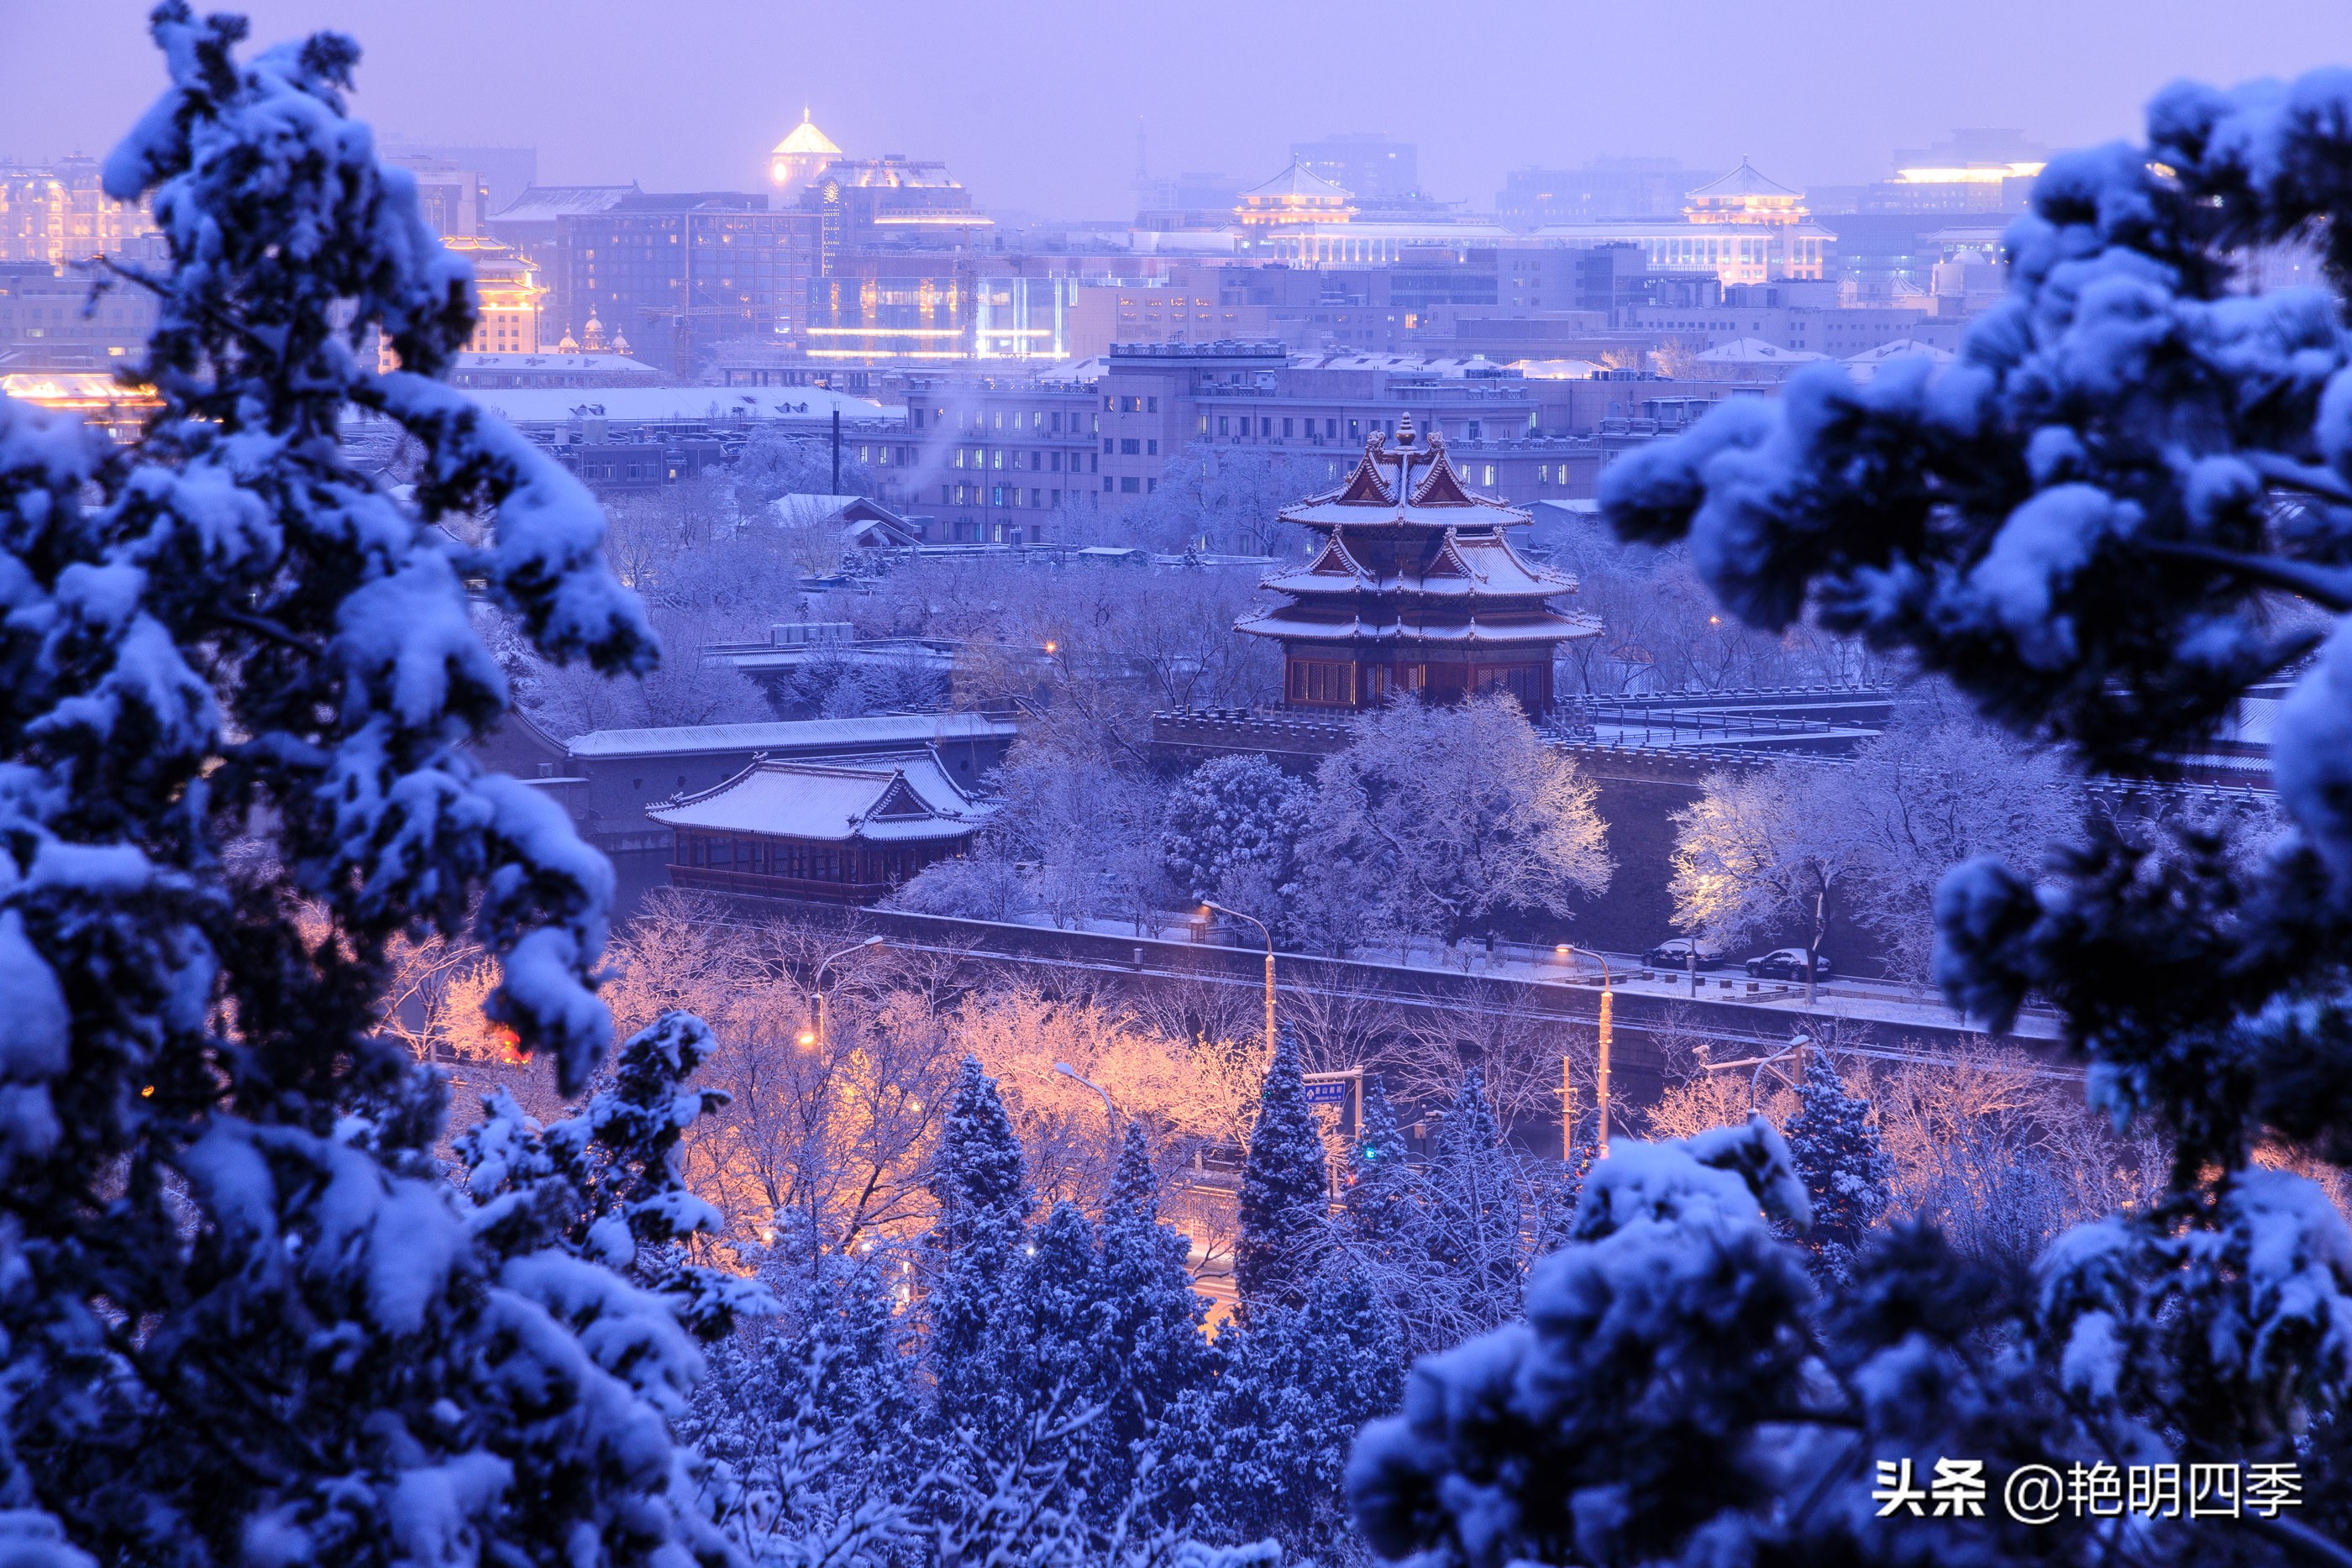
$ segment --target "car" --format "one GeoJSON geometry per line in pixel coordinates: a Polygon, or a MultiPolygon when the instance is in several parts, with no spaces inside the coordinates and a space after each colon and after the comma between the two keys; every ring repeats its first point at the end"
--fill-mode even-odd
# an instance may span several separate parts
{"type": "Polygon", "coordinates": [[[1643,953],[1641,960],[1645,967],[1686,971],[1690,967],[1690,956],[1696,951],[1697,969],[1704,971],[1719,967],[1724,961],[1721,954],[1706,949],[1693,937],[1668,937],[1643,953]]]}
{"type": "MultiPolygon", "coordinates": [[[[1744,967],[1748,976],[1760,978],[1800,979],[1806,978],[1808,954],[1805,948],[1783,947],[1747,960],[1744,967]]],[[[1817,979],[1829,977],[1833,967],[1827,955],[1814,955],[1812,961],[1813,977],[1817,979]]]]}

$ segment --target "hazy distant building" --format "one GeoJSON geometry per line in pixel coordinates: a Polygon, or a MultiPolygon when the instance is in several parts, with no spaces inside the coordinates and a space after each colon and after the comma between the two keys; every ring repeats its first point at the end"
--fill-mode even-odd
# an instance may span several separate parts
{"type": "Polygon", "coordinates": [[[415,183],[419,214],[435,235],[446,240],[455,236],[480,236],[488,235],[488,219],[494,208],[486,178],[477,171],[456,162],[418,153],[386,154],[383,162],[408,173],[415,183]]]}
{"type": "Polygon", "coordinates": [[[58,268],[40,260],[0,261],[0,373],[25,371],[110,371],[141,354],[156,322],[154,298],[142,288],[113,288],[91,304],[91,279],[77,271],[58,268]]]}
{"type": "Polygon", "coordinates": [[[1328,135],[1319,141],[1292,143],[1291,159],[1313,174],[1343,189],[1363,207],[1375,207],[1420,194],[1416,145],[1379,134],[1353,133],[1328,135]]]}
{"type": "Polygon", "coordinates": [[[541,319],[548,343],[551,346],[582,319],[567,297],[568,268],[559,250],[559,223],[568,217],[608,212],[623,199],[643,193],[634,183],[626,185],[532,186],[488,219],[488,233],[535,265],[540,285],[548,290],[541,303],[541,319]]]}
{"type": "Polygon", "coordinates": [[[1496,200],[1496,217],[1507,225],[1528,228],[1550,225],[1629,217],[1668,217],[1679,214],[1688,191],[1708,179],[1708,172],[1685,168],[1671,158],[1597,159],[1573,170],[1526,169],[1510,172],[1496,200]]]}
{"type": "Polygon", "coordinates": [[[425,161],[476,172],[487,193],[488,210],[494,213],[513,204],[536,183],[537,156],[535,148],[420,142],[399,137],[386,137],[383,142],[383,155],[388,162],[425,161]]]}
{"type": "Polygon", "coordinates": [[[970,192],[949,174],[944,162],[910,160],[895,152],[875,159],[834,161],[799,196],[800,208],[819,220],[820,276],[828,275],[834,257],[868,247],[954,249],[971,246],[975,231],[992,227],[993,220],[976,207],[970,192]]]}
{"type": "Polygon", "coordinates": [[[805,109],[803,121],[771,151],[768,166],[771,187],[778,205],[795,204],[800,193],[808,188],[825,167],[843,157],[843,151],[813,124],[805,109]]]}
{"type": "Polygon", "coordinates": [[[1241,183],[1223,172],[1187,172],[1171,176],[1156,177],[1139,172],[1136,183],[1138,208],[1135,227],[1147,232],[1223,229],[1232,225],[1234,210],[1241,199],[1241,183]]]}
{"type": "Polygon", "coordinates": [[[557,214],[551,268],[561,277],[542,316],[541,337],[570,335],[583,350],[592,348],[586,329],[593,315],[608,334],[626,337],[636,355],[683,379],[692,379],[713,343],[737,340],[781,341],[797,330],[816,265],[817,235],[814,214],[771,211],[765,193],[696,193],[667,194],[633,193],[557,214]]]}
{"type": "Polygon", "coordinates": [[[1640,249],[1651,271],[1710,274],[1726,287],[1787,279],[1828,277],[1838,235],[1811,221],[1803,193],[1772,181],[1744,160],[1736,170],[1685,192],[1681,221],[1624,219],[1545,225],[1534,236],[1549,244],[1576,246],[1630,244],[1640,249]]]}
{"type": "Polygon", "coordinates": [[[1895,177],[1867,185],[1824,192],[1823,211],[1845,208],[1861,213],[1907,214],[1926,216],[2018,213],[2025,209],[2032,184],[2051,156],[2050,150],[2012,129],[1960,130],[1929,148],[1896,151],[1895,177]]]}

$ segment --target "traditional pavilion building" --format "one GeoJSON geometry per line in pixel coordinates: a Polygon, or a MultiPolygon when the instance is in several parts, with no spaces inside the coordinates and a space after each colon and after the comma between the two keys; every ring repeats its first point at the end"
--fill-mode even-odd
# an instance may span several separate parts
{"type": "Polygon", "coordinates": [[[873,903],[935,861],[961,855],[992,808],[959,788],[935,751],[926,750],[840,763],[758,759],[719,785],[649,806],[646,815],[673,831],[671,881],[677,886],[768,896],[857,904],[873,903]]]}
{"type": "Polygon", "coordinates": [[[1241,194],[1234,212],[1236,222],[1246,230],[1301,225],[1344,224],[1355,216],[1357,210],[1348,191],[1309,170],[1295,157],[1288,167],[1272,179],[1241,194]]]}
{"type": "Polygon", "coordinates": [[[1241,619],[1236,630],[1280,642],[1285,663],[1283,707],[1297,716],[1343,716],[1409,693],[1441,702],[1491,689],[1509,691],[1532,717],[1545,716],[1553,707],[1553,663],[1559,643],[1600,634],[1597,622],[1555,609],[1552,600],[1576,591],[1574,578],[1521,559],[1504,529],[1529,522],[1529,514],[1466,490],[1437,433],[1417,438],[1408,414],[1392,438],[1376,429],[1344,486],[1284,510],[1279,516],[1322,536],[1308,563],[1267,576],[1262,585],[1284,596],[1286,603],[1241,619]]]}

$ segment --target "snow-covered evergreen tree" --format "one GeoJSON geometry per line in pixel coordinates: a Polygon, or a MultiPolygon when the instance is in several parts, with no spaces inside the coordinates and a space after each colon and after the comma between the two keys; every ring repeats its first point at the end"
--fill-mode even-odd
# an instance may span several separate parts
{"type": "Polygon", "coordinates": [[[1118,1313],[1104,1292],[1094,1226],[1076,1204],[1059,1201],[1030,1236],[1005,1308],[991,1326],[995,1379],[1002,1402],[1024,1422],[1058,1398],[1072,1418],[1070,1435],[1052,1446],[1067,1457],[1073,1490],[1090,1499],[1099,1489],[1097,1473],[1106,1433],[1100,1414],[1106,1413],[1123,1370],[1112,1354],[1111,1332],[1118,1313]]]}
{"type": "Polygon", "coordinates": [[[1303,1281],[1296,1304],[1262,1303],[1246,1324],[1229,1325],[1217,1337],[1215,1377],[1181,1399],[1170,1419],[1169,1495],[1190,1534],[1231,1542],[1271,1537],[1291,1552],[1327,1562],[1348,1557],[1354,1549],[1340,1488],[1350,1448],[1363,1423],[1393,1411],[1402,1393],[1403,1354],[1395,1322],[1369,1281],[1360,1271],[1337,1267],[1303,1281]]]}
{"type": "Polygon", "coordinates": [[[1021,1147],[995,1087],[975,1057],[965,1057],[935,1151],[929,1185],[939,1207],[926,1244],[926,1354],[934,1383],[936,1422],[943,1432],[968,1426],[983,1437],[1003,1435],[1021,1424],[1022,1392],[1005,1385],[998,1375],[1003,1345],[991,1329],[1006,1308],[1020,1275],[1027,1217],[1034,1206],[1021,1147]]]}
{"type": "Polygon", "coordinates": [[[911,1553],[919,1492],[929,1457],[915,1430],[919,1410],[904,1324],[892,1309],[892,1282],[901,1260],[871,1250],[852,1257],[826,1251],[804,1219],[789,1214],[759,1273],[778,1308],[711,1347],[709,1371],[677,1430],[703,1459],[702,1490],[723,1532],[751,1562],[764,1568],[812,1568],[900,1561],[911,1553]]]}
{"type": "Polygon", "coordinates": [[[1193,1287],[1189,1267],[1191,1242],[1159,1218],[1158,1186],[1142,1126],[1131,1122],[1125,1132],[1120,1158],[1105,1206],[1100,1231],[1100,1294],[1111,1312],[1103,1352],[1118,1375],[1105,1392],[1096,1490],[1098,1507],[1113,1507],[1136,1491],[1140,1446],[1153,1436],[1175,1402],[1208,1376],[1210,1354],[1202,1328],[1208,1302],[1193,1287]]]}
{"type": "MultiPolygon", "coordinates": [[[[602,515],[561,467],[437,379],[474,329],[469,272],[422,224],[410,176],[383,167],[344,102],[358,49],[337,34],[240,58],[244,24],[167,2],[152,17],[171,86],[103,169],[113,199],[151,202],[169,261],[122,284],[152,291],[160,322],[141,369],[161,406],[127,450],[76,424],[0,400],[0,1162],[10,1203],[0,1233],[1,1480],[23,1540],[48,1531],[115,1563],[679,1561],[724,1552],[685,1485],[666,1427],[702,1364],[677,1307],[706,1283],[653,1257],[645,1290],[593,1259],[653,1248],[701,1222],[621,1088],[592,1136],[614,1179],[608,1230],[584,1252],[562,1212],[526,1220],[520,1191],[465,1214],[433,1157],[446,1107],[442,1081],[376,1029],[396,939],[468,933],[500,966],[493,1013],[577,1093],[609,1040],[608,1013],[594,993],[612,873],[543,793],[478,768],[466,749],[508,706],[506,680],[473,629],[468,591],[502,610],[544,656],[639,672],[656,656],[642,613],[599,563],[602,515]],[[347,461],[338,437],[352,411],[395,425],[419,457],[414,491],[394,496],[347,461]]],[[[689,1031],[671,1024],[641,1065],[677,1096],[689,1031]]]]}
{"type": "Polygon", "coordinates": [[[1832,1270],[1842,1271],[1865,1235],[1886,1209],[1893,1167],[1883,1148],[1868,1102],[1848,1094],[1826,1051],[1806,1051],[1804,1074],[1797,1091],[1801,1108],[1787,1131],[1793,1167],[1809,1192],[1813,1220],[1805,1243],[1832,1270]]]}
{"type": "Polygon", "coordinates": [[[1360,1126],[1349,1150],[1349,1181],[1342,1201],[1346,1239],[1350,1254],[1374,1276],[1410,1267],[1412,1260],[1427,1255],[1425,1197],[1419,1176],[1411,1165],[1406,1140],[1378,1074],[1366,1074],[1360,1126]]]}
{"type": "Polygon", "coordinates": [[[1296,1040],[1286,1033],[1280,1036],[1262,1087],[1259,1106],[1251,1134],[1239,1202],[1240,1232],[1235,1249],[1234,1270],[1244,1315],[1264,1305],[1297,1305],[1320,1265],[1328,1241],[1328,1167],[1320,1131],[1306,1094],[1296,1040]]]}
{"type": "Polygon", "coordinates": [[[2352,1377],[2352,1227],[2315,1183],[2251,1163],[2260,1142],[2352,1161],[2352,348],[2342,305],[2352,266],[2352,76],[2338,69],[2227,92],[2180,83],[2150,106],[2147,140],[2053,159],[2007,238],[2010,297],[1970,326],[1956,362],[1895,361],[1865,384],[1828,365],[1792,376],[1779,400],[1727,403],[1686,436],[1637,452],[1603,476],[1603,507],[1626,538],[1681,540],[1727,606],[1774,632],[1802,613],[1944,674],[1988,716],[2084,768],[2146,779],[2208,743],[2258,684],[2293,676],[2273,727],[2272,766],[2293,831],[2188,815],[2127,831],[2097,822],[2038,866],[1968,861],[1937,889],[1937,979],[1969,1016],[2005,1029],[2030,988],[2056,1004],[2103,1110],[2147,1119],[2173,1153],[2166,1197],[2056,1237],[2019,1291],[1914,1225],[1874,1235],[1818,1311],[1796,1253],[1772,1242],[1763,1210],[1808,1206],[1769,1128],[1725,1129],[1667,1148],[1623,1145],[1591,1173],[1572,1241],[1530,1270],[1527,1321],[1421,1364],[1407,1416],[1368,1431],[1349,1475],[1358,1516],[1381,1555],[1426,1562],[2342,1563],[2343,1501],[2317,1494],[2222,1543],[2187,1519],[2144,1516],[2121,1531],[2088,1511],[2028,1528],[2003,1515],[1880,1518],[1878,1466],[1969,1455],[1995,1478],[2024,1467],[2298,1463],[2333,1448],[2352,1377]],[[2248,251],[2300,236],[2322,246],[2332,290],[2239,291],[2248,251]]]}

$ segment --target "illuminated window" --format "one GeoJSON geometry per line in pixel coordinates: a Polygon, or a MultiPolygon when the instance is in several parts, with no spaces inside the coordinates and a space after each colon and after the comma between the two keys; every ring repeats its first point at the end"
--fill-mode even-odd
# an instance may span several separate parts
{"type": "Polygon", "coordinates": [[[1295,702],[1336,706],[1352,706],[1355,700],[1354,665],[1349,663],[1299,659],[1291,661],[1289,667],[1289,699],[1295,702]]]}

